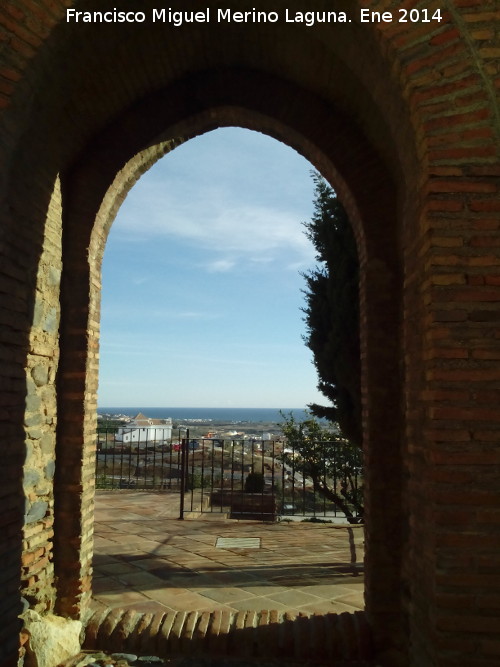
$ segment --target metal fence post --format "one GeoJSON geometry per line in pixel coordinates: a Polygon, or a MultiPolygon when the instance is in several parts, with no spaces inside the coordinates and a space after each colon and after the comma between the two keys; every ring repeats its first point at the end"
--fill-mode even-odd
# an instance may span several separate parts
{"type": "Polygon", "coordinates": [[[181,460],[180,483],[180,505],[179,520],[184,520],[184,508],[185,490],[187,477],[187,456],[189,444],[189,428],[186,432],[186,438],[182,438],[181,449],[181,460]]]}

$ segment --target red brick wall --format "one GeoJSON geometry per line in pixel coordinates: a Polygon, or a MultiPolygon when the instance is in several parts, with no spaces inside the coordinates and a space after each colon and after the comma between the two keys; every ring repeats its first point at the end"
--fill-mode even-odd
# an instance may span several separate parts
{"type": "MultiPolygon", "coordinates": [[[[497,0],[446,0],[442,5],[444,22],[318,26],[194,26],[178,31],[162,26],[68,26],[61,20],[67,0],[7,0],[0,9],[0,158],[5,168],[0,184],[1,421],[6,481],[1,487],[5,566],[0,574],[3,591],[0,664],[13,654],[22,594],[33,607],[78,617],[87,604],[91,582],[93,471],[101,255],[106,235],[119,202],[139,174],[176,142],[221,125],[236,124],[263,131],[297,148],[333,183],[348,208],[358,240],[362,265],[362,334],[364,423],[367,464],[367,609],[378,646],[387,664],[489,666],[500,659],[498,596],[493,595],[498,577],[498,445],[500,246],[498,239],[500,214],[499,9],[497,0]],[[59,267],[62,254],[62,285],[48,266],[59,267]],[[61,204],[54,184],[61,180],[61,204]]],[[[358,5],[380,10],[441,7],[437,2],[361,0],[358,5]]],[[[289,9],[303,9],[296,0],[289,1],[289,9]]]]}

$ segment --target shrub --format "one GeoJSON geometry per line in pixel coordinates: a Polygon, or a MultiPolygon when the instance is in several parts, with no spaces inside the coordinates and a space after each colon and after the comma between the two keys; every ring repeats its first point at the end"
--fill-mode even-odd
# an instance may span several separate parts
{"type": "Polygon", "coordinates": [[[264,477],[262,473],[250,472],[245,480],[244,491],[246,493],[262,493],[264,489],[265,483],[264,477]]]}

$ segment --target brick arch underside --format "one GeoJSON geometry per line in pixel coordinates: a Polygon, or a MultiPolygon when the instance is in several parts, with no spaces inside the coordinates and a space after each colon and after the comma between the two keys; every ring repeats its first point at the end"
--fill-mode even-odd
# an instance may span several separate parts
{"type": "MultiPolygon", "coordinates": [[[[205,107],[236,109],[235,124],[258,128],[299,149],[337,186],[349,208],[366,261],[365,284],[398,297],[390,304],[365,299],[364,348],[366,424],[379,448],[368,449],[368,457],[382,457],[369,466],[369,497],[381,505],[368,510],[367,608],[385,646],[398,648],[409,613],[412,665],[439,664],[439,655],[450,665],[486,665],[499,654],[497,622],[488,594],[494,580],[495,547],[489,534],[497,493],[491,464],[499,461],[492,444],[498,441],[498,362],[494,348],[499,257],[496,243],[499,189],[498,30],[497,0],[443,3],[452,13],[441,26],[367,25],[360,40],[340,29],[332,38],[313,40],[308,30],[296,30],[280,40],[265,32],[251,43],[241,44],[241,31],[223,43],[220,35],[190,31],[184,46],[180,30],[166,46],[168,57],[155,60],[126,34],[121,44],[117,32],[107,31],[101,42],[71,49],[75,35],[50,30],[67,3],[51,0],[49,11],[41,3],[27,24],[25,0],[11,0],[9,19],[0,20],[13,35],[1,75],[0,155],[6,168],[1,175],[2,296],[5,303],[6,385],[3,418],[9,483],[4,486],[9,557],[1,574],[7,592],[19,590],[19,561],[23,566],[22,592],[33,590],[40,609],[53,608],[54,598],[45,599],[37,592],[51,587],[51,500],[45,517],[38,517],[46,497],[27,493],[26,461],[37,447],[51,451],[56,412],[51,384],[59,351],[53,325],[61,250],[57,247],[63,220],[72,220],[70,201],[77,201],[88,177],[101,192],[89,205],[82,229],[63,229],[64,257],[84,284],[75,284],[76,294],[90,287],[89,258],[71,254],[72,238],[87,240],[103,197],[136,151],[146,150],[144,164],[157,157],[154,147],[172,138],[155,127],[149,140],[141,139],[132,151],[133,135],[122,135],[129,154],[102,156],[101,174],[91,163],[99,142],[125,119],[124,112],[142,98],[213,64],[218,72],[234,64],[287,81],[300,101],[317,95],[330,119],[309,112],[309,122],[294,112],[294,97],[280,119],[277,109],[222,97],[205,101],[205,107]],[[401,329],[377,331],[368,324],[380,322],[384,306],[388,307],[387,329],[398,322],[399,294],[404,290],[404,343],[393,376],[401,389],[406,434],[395,459],[404,456],[409,495],[402,494],[403,466],[393,461],[394,445],[383,446],[388,426],[400,429],[399,415],[381,413],[381,421],[370,421],[384,401],[388,377],[378,375],[384,363],[370,363],[377,350],[393,364],[401,329]],[[357,162],[363,171],[354,174],[355,154],[347,165],[327,137],[332,119],[363,136],[371,151],[357,162]],[[378,217],[371,216],[363,188],[382,177],[382,202],[372,200],[378,217]],[[388,227],[393,251],[399,241],[401,252],[377,255],[388,227]],[[384,512],[388,479],[394,488],[394,514],[384,512]],[[49,358],[48,383],[31,359],[49,358]],[[26,501],[33,539],[23,522],[26,501]],[[406,530],[409,534],[408,550],[401,556],[406,530]],[[401,624],[393,617],[397,608],[402,609],[401,624]],[[36,269],[45,264],[41,284],[36,269]],[[63,192],[54,186],[60,173],[63,192]],[[37,325],[42,337],[32,340],[37,325]],[[404,367],[404,386],[398,379],[404,367]]],[[[58,607],[74,617],[85,604],[90,586],[92,447],[83,449],[92,423],[82,424],[86,370],[76,370],[82,349],[87,364],[89,308],[78,313],[65,309],[61,335],[82,338],[74,349],[74,375],[65,353],[58,399],[74,390],[75,420],[63,419],[58,436],[77,446],[74,484],[59,488],[57,501],[67,545],[58,544],[58,558],[67,557],[68,575],[58,607]]],[[[0,657],[11,655],[20,599],[6,596],[0,657]]],[[[211,127],[206,118],[191,126],[187,117],[170,120],[180,142],[211,127]]],[[[380,0],[379,9],[389,8],[392,0],[380,0]]],[[[67,303],[70,277],[63,278],[67,303]]],[[[99,250],[96,245],[92,261],[97,267],[99,250]]],[[[96,353],[96,339],[92,337],[91,355],[96,353]]],[[[111,218],[115,200],[109,194],[111,218]]]]}
{"type": "MultiPolygon", "coordinates": [[[[401,479],[399,428],[399,371],[394,350],[399,345],[399,260],[396,248],[396,212],[401,196],[394,186],[394,174],[401,172],[387,122],[350,69],[325,54],[325,45],[309,40],[309,33],[299,59],[283,50],[285,62],[258,70],[245,67],[250,55],[241,56],[240,42],[233,43],[231,61],[245,61],[234,68],[219,64],[211,71],[191,64],[193,48],[188,49],[191,72],[170,86],[150,86],[157,72],[140,72],[121,63],[117,77],[109,64],[101,69],[92,67],[112,49],[102,49],[98,42],[82,49],[80,61],[74,50],[54,68],[50,50],[34,61],[30,77],[20,81],[16,102],[5,112],[6,123],[17,142],[10,159],[10,178],[4,181],[13,220],[22,221],[19,227],[8,224],[7,238],[15,253],[20,249],[19,230],[28,241],[16,257],[16,270],[25,282],[26,322],[17,326],[20,359],[28,348],[36,288],[36,268],[47,242],[43,233],[52,199],[54,203],[54,251],[65,268],[62,276],[60,346],[54,340],[40,353],[52,355],[52,367],[57,367],[58,349],[62,350],[56,391],[43,410],[51,417],[49,455],[53,452],[57,419],[55,504],[48,495],[48,513],[32,527],[48,538],[41,554],[25,540],[25,564],[20,588],[37,611],[54,610],[77,618],[88,603],[91,585],[94,417],[97,370],[100,248],[93,245],[90,231],[102,201],[120,169],[149,146],[155,160],[156,145],[167,142],[166,148],[199,132],[232,123],[264,131],[298,149],[335,184],[351,214],[365,266],[365,283],[374,289],[366,311],[367,321],[386,313],[379,326],[363,327],[367,334],[364,366],[370,367],[370,356],[387,369],[380,380],[372,371],[369,384],[378,390],[365,389],[365,414],[370,416],[371,440],[380,441],[375,434],[384,431],[384,454],[371,449],[374,460],[390,459],[396,481],[401,479]],[[372,396],[378,405],[390,393],[398,404],[397,419],[371,408],[372,396]],[[327,100],[325,78],[337,80],[335,101],[327,100]],[[366,235],[363,226],[369,220],[374,233],[366,235]],[[62,191],[52,195],[59,174],[62,191]],[[320,71],[304,61],[322,61],[320,71]],[[148,87],[160,88],[158,93],[143,94],[148,87]],[[365,130],[377,144],[376,150],[366,138],[365,130]],[[54,513],[56,517],[55,538],[51,537],[54,513]],[[81,252],[90,244],[91,259],[81,252]],[[62,237],[62,249],[57,247],[59,233],[62,237]],[[311,73],[317,81],[306,83],[311,73]],[[53,562],[59,575],[54,579],[53,562]],[[352,106],[352,119],[346,111],[352,106]]],[[[373,610],[384,599],[384,615],[395,620],[401,607],[397,583],[380,587],[382,567],[389,578],[400,569],[401,531],[392,524],[390,556],[377,559],[375,553],[386,540],[383,518],[380,533],[372,532],[367,551],[372,568],[373,610]],[[393,606],[385,604],[387,590],[392,591],[393,606]]],[[[357,68],[369,79],[365,66],[376,61],[371,55],[361,57],[357,68]]],[[[22,479],[24,454],[16,461],[13,476],[22,479]]],[[[399,484],[391,488],[395,508],[401,505],[399,484]]],[[[386,85],[379,85],[377,94],[387,102],[386,85]]],[[[402,101],[395,96],[391,111],[397,114],[402,101]]],[[[20,451],[24,450],[22,428],[16,439],[20,451]]],[[[12,422],[21,423],[23,418],[11,409],[12,422]]],[[[396,620],[386,626],[388,634],[401,624],[396,620]]],[[[411,149],[402,153],[402,163],[410,162],[411,149]]],[[[106,201],[112,215],[118,199],[106,201]]],[[[20,515],[24,501],[22,491],[18,496],[20,515]]],[[[42,509],[33,493],[30,502],[42,509]]],[[[217,48],[209,58],[221,58],[217,48]]],[[[35,388],[34,404],[42,390],[35,388]]],[[[208,59],[200,46],[202,63],[208,59]]],[[[27,362],[20,360],[19,369],[25,369],[27,362]]],[[[113,40],[113,33],[106,32],[105,39],[113,40]]],[[[23,521],[15,519],[21,533],[23,521]]],[[[340,50],[346,38],[338,38],[340,50]]],[[[35,447],[40,443],[34,429],[35,447]]],[[[156,54],[149,62],[157,65],[156,54]]]]}

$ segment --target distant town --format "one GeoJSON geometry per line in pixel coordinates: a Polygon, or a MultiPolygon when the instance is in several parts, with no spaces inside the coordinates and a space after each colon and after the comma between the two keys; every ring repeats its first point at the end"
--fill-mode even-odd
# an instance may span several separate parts
{"type": "Polygon", "coordinates": [[[132,442],[147,439],[151,441],[168,440],[185,437],[185,432],[189,429],[189,437],[203,439],[231,439],[261,441],[278,441],[282,439],[283,435],[278,425],[273,422],[261,422],[257,424],[253,422],[228,422],[197,418],[175,420],[171,418],[161,419],[152,418],[140,413],[133,416],[122,414],[114,414],[99,412],[97,417],[100,430],[106,427],[115,429],[115,441],[132,442]]]}

